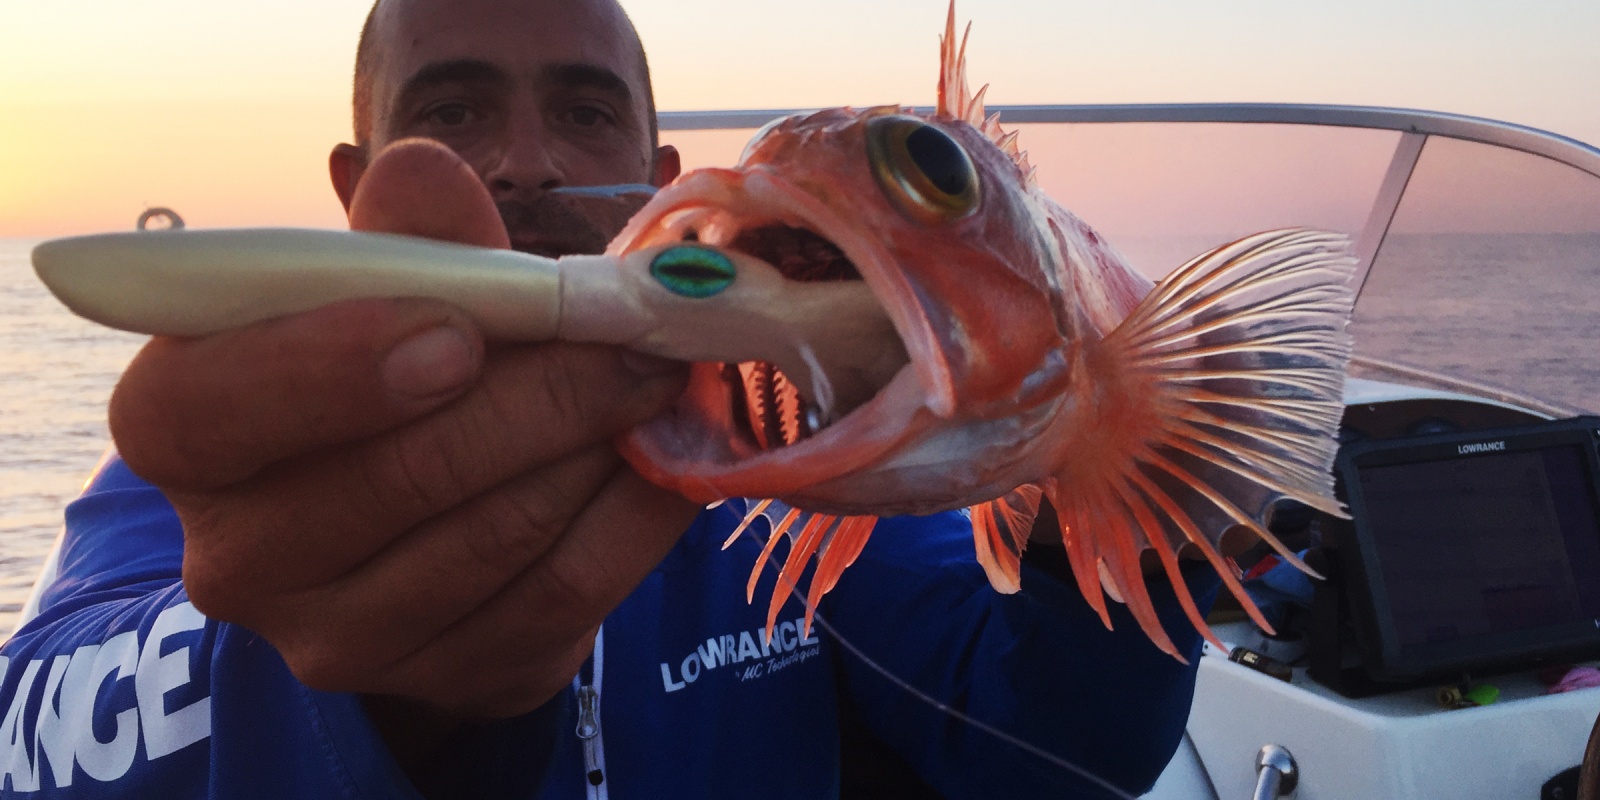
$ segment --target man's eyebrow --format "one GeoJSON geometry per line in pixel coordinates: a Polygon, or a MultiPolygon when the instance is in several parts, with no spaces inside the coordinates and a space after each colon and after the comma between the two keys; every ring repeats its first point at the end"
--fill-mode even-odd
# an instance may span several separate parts
{"type": "Polygon", "coordinates": [[[449,83],[485,83],[503,85],[510,83],[510,76],[503,70],[489,62],[473,59],[458,59],[427,64],[409,77],[402,85],[398,97],[401,104],[409,97],[434,86],[449,83]]]}
{"type": "Polygon", "coordinates": [[[542,80],[559,87],[568,89],[583,88],[592,88],[612,94],[629,103],[633,98],[633,92],[628,82],[617,73],[607,68],[588,63],[572,62],[547,65],[540,69],[539,76],[542,80]]]}

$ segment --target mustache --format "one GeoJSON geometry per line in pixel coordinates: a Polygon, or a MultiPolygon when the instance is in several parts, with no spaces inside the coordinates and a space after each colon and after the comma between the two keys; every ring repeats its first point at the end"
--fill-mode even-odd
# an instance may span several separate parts
{"type": "Polygon", "coordinates": [[[494,204],[515,249],[547,256],[602,253],[616,231],[606,229],[578,206],[556,195],[540,191],[497,199],[494,204]]]}

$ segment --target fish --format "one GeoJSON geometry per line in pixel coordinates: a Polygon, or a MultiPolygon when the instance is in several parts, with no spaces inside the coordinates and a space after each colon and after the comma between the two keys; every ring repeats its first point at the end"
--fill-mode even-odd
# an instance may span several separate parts
{"type": "Polygon", "coordinates": [[[628,432],[619,443],[624,456],[645,478],[701,502],[755,497],[730,544],[764,516],[773,531],[751,573],[747,601],[778,540],[792,541],[769,604],[768,627],[813,557],[817,563],[805,596],[806,621],[865,545],[879,517],[967,509],[978,559],[996,591],[1020,591],[1022,555],[1043,501],[1053,506],[1076,586],[1109,628],[1108,598],[1125,604],[1156,647],[1183,659],[1160,623],[1145,584],[1142,552],[1151,551],[1197,630],[1220,644],[1189,595],[1178,557],[1187,547],[1209,561],[1255,622],[1270,631],[1218,544],[1229,529],[1247,530],[1300,569],[1312,571],[1266,529],[1271,507],[1285,498],[1342,517],[1331,476],[1350,338],[1352,254],[1345,235],[1308,229],[1271,230],[1218,246],[1153,284],[1082,220],[1044,194],[1018,137],[984,109],[985,88],[970,92],[965,58],[970,23],[957,44],[953,1],[941,39],[937,103],[931,114],[900,106],[826,109],[776,120],[753,137],[735,166],[691,171],[655,194],[612,241],[606,253],[621,258],[645,249],[695,244],[737,252],[774,265],[790,282],[859,282],[870,288],[902,342],[906,362],[852,397],[829,396],[765,362],[693,364],[689,389],[673,410],[628,432]]]}

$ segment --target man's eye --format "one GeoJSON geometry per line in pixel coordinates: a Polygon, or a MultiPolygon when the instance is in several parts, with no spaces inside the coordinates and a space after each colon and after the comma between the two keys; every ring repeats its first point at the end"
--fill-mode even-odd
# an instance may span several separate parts
{"type": "Polygon", "coordinates": [[[449,127],[459,126],[468,123],[472,118],[472,112],[467,106],[459,104],[445,104],[430,109],[424,114],[424,118],[430,122],[449,127]]]}
{"type": "Polygon", "coordinates": [[[566,111],[567,119],[573,124],[583,127],[593,127],[607,124],[612,121],[612,117],[606,110],[592,106],[574,106],[566,111]]]}

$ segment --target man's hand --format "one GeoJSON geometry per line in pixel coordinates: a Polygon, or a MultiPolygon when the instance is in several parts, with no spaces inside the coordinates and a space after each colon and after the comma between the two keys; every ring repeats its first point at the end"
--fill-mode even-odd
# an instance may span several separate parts
{"type": "MultiPolygon", "coordinates": [[[[185,526],[185,584],[196,607],[214,618],[243,624],[273,642],[298,678],[314,688],[410,698],[458,716],[510,716],[533,709],[564,687],[590,652],[595,629],[661,559],[698,509],[646,482],[620,461],[610,443],[617,434],[663,411],[684,388],[682,366],[601,347],[551,344],[487,347],[470,321],[447,305],[419,300],[350,302],[197,340],[155,339],[135,358],[113,396],[110,421],[119,449],[132,469],[165,491],[185,526]]],[[[388,147],[365,168],[350,209],[354,228],[426,236],[491,247],[510,243],[492,200],[474,173],[451,150],[428,140],[408,140],[388,147]]]]}
{"type": "Polygon", "coordinates": [[[298,678],[317,689],[402,695],[457,713],[502,717],[533,709],[564,687],[588,654],[596,626],[664,556],[697,509],[644,481],[619,461],[609,443],[615,434],[663,410],[681,391],[682,374],[670,363],[632,358],[610,349],[555,345],[485,349],[470,323],[449,307],[425,301],[356,301],[199,340],[154,339],[132,363],[113,397],[111,423],[118,447],[132,469],[164,490],[184,523],[185,579],[192,601],[209,616],[245,625],[274,643],[298,678]]]}

